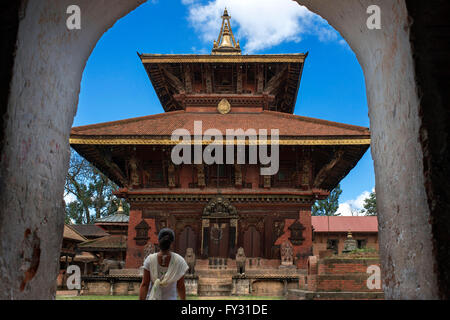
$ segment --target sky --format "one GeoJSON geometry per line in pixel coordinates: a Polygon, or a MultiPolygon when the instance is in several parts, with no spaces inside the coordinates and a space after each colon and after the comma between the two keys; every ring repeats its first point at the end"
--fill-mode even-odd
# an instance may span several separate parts
{"type": "MultiPolygon", "coordinates": [[[[138,53],[185,54],[210,54],[213,40],[217,39],[221,24],[223,9],[227,7],[235,37],[239,39],[243,54],[309,53],[305,63],[294,114],[355,125],[369,127],[368,110],[363,72],[352,50],[337,32],[324,20],[291,0],[150,0],[120,20],[102,36],[91,54],[83,74],[78,109],[73,125],[77,126],[155,114],[164,112],[137,54],[138,53]]],[[[363,201],[374,188],[375,184],[373,161],[369,149],[351,172],[342,180],[339,213],[349,215],[362,208],[363,201]]]]}

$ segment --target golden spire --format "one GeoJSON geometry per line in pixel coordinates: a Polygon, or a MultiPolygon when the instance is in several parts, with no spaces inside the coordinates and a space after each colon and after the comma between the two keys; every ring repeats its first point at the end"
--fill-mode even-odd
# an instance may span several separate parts
{"type": "Polygon", "coordinates": [[[218,39],[213,44],[212,55],[240,55],[241,51],[239,41],[236,42],[231,28],[230,20],[231,18],[228,14],[226,7],[222,16],[222,24],[218,39]]]}
{"type": "Polygon", "coordinates": [[[124,211],[122,203],[122,201],[119,201],[119,206],[117,212],[119,213],[123,213],[124,211]]]}

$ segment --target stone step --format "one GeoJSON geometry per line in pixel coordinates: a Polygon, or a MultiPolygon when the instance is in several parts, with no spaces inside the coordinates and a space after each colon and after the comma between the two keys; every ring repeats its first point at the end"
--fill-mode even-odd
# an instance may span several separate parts
{"type": "Polygon", "coordinates": [[[231,295],[232,288],[232,284],[200,284],[199,282],[198,290],[198,294],[201,296],[227,296],[231,295]]]}
{"type": "Polygon", "coordinates": [[[230,278],[220,278],[222,279],[214,278],[199,278],[199,285],[207,285],[214,284],[227,285],[231,285],[232,283],[232,279],[230,278]]]}

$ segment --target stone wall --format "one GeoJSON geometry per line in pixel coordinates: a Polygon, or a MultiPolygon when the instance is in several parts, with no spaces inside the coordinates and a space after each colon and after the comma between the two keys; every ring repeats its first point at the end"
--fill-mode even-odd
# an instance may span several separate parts
{"type": "Polygon", "coordinates": [[[321,16],[342,35],[354,52],[364,72],[369,110],[371,137],[371,150],[375,169],[380,249],[385,293],[387,298],[396,299],[429,299],[438,297],[438,285],[436,271],[436,260],[433,254],[433,240],[430,215],[425,186],[423,159],[424,155],[420,140],[421,120],[419,114],[420,101],[416,82],[412,48],[410,42],[410,32],[411,22],[404,0],[351,0],[339,1],[317,0],[296,0],[321,16]],[[369,16],[366,12],[369,6],[375,4],[381,9],[382,29],[369,30],[366,23],[369,16]]]}

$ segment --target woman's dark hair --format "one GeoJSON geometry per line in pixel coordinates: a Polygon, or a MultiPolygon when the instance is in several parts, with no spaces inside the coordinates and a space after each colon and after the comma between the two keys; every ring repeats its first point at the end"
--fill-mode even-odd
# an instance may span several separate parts
{"type": "Polygon", "coordinates": [[[172,230],[169,228],[165,228],[161,229],[158,235],[159,246],[161,250],[169,250],[170,246],[174,240],[175,236],[173,230],[172,230]]]}

